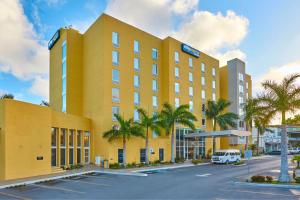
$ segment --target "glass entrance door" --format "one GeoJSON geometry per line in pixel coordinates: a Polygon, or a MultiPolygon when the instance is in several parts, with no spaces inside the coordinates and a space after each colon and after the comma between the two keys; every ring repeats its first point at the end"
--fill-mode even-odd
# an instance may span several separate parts
{"type": "Polygon", "coordinates": [[[85,164],[89,164],[90,162],[90,133],[86,131],[84,135],[84,160],[85,164]]]}

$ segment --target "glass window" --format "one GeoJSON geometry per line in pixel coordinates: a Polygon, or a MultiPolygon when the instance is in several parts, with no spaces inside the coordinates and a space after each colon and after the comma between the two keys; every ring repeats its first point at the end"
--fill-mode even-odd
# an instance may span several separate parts
{"type": "Polygon", "coordinates": [[[216,101],[216,94],[214,93],[212,93],[212,100],[215,101],[216,101]]]}
{"type": "Polygon", "coordinates": [[[201,77],[201,82],[204,87],[205,84],[205,77],[201,77]]]}
{"type": "Polygon", "coordinates": [[[152,48],[152,59],[157,60],[158,56],[158,50],[156,48],[152,48]]]}
{"type": "Polygon", "coordinates": [[[118,47],[119,45],[119,36],[117,32],[112,32],[112,41],[113,45],[118,47]]]}
{"type": "Polygon", "coordinates": [[[66,62],[65,60],[62,64],[62,76],[63,78],[66,77],[66,69],[67,71],[66,66],[66,62]]]}
{"type": "Polygon", "coordinates": [[[119,102],[120,101],[119,96],[120,98],[119,93],[119,88],[112,88],[112,101],[115,102],[119,102]]]}
{"type": "Polygon", "coordinates": [[[158,105],[158,103],[157,96],[153,96],[152,101],[153,103],[153,107],[157,107],[158,105]]]}
{"type": "Polygon", "coordinates": [[[62,97],[62,112],[66,112],[66,94],[63,94],[62,97]]]}
{"type": "Polygon", "coordinates": [[[175,50],[174,56],[175,62],[178,63],[179,61],[179,53],[176,51],[175,50]]]}
{"type": "Polygon", "coordinates": [[[140,103],[140,96],[139,92],[134,92],[134,103],[135,105],[139,105],[140,103]]]}
{"type": "Polygon", "coordinates": [[[119,114],[119,107],[117,106],[113,106],[112,109],[112,120],[115,121],[116,121],[116,119],[115,114],[119,114]]]}
{"type": "Polygon", "coordinates": [[[134,58],[134,68],[135,70],[139,70],[140,66],[140,62],[139,58],[134,58]]]}
{"type": "Polygon", "coordinates": [[[179,83],[175,82],[175,93],[179,93],[180,91],[180,87],[179,83]]]}
{"type": "Polygon", "coordinates": [[[60,136],[61,134],[60,141],[60,145],[61,147],[65,147],[66,145],[66,134],[67,130],[65,129],[61,129],[61,133],[60,136]]]}
{"type": "Polygon", "coordinates": [[[134,86],[135,88],[139,88],[140,86],[140,80],[138,75],[134,75],[134,86]]]}
{"type": "Polygon", "coordinates": [[[243,108],[239,108],[239,114],[240,116],[244,115],[244,109],[243,108]]]}
{"type": "Polygon", "coordinates": [[[134,109],[134,121],[139,121],[139,113],[137,109],[134,109]]]}
{"type": "Polygon", "coordinates": [[[242,73],[239,73],[239,80],[242,81],[244,80],[244,77],[242,73]]]}
{"type": "Polygon", "coordinates": [[[158,76],[158,71],[157,64],[153,64],[152,67],[152,75],[156,76],[157,74],[158,76]]]}
{"type": "Polygon", "coordinates": [[[175,98],[175,108],[178,108],[180,106],[180,102],[179,98],[175,98]]]}
{"type": "Polygon", "coordinates": [[[140,163],[145,163],[146,157],[146,149],[140,149],[140,163]]]}
{"type": "Polygon", "coordinates": [[[87,131],[85,131],[84,136],[84,147],[90,147],[90,133],[87,131]]]}
{"type": "Polygon", "coordinates": [[[239,97],[239,104],[243,104],[244,102],[244,101],[243,97],[239,97]]]}
{"type": "Polygon", "coordinates": [[[112,61],[113,65],[119,65],[119,53],[116,51],[112,51],[112,61]]]}
{"type": "Polygon", "coordinates": [[[113,69],[112,72],[112,81],[115,83],[119,83],[119,70],[113,69]]]}
{"type": "Polygon", "coordinates": [[[202,99],[205,99],[205,90],[202,90],[202,99]]]}
{"type": "Polygon", "coordinates": [[[246,82],[246,89],[248,89],[248,82],[246,82]]]}
{"type": "Polygon", "coordinates": [[[139,41],[135,40],[134,41],[134,51],[135,53],[139,53],[140,52],[139,47],[139,41]]]}
{"type": "Polygon", "coordinates": [[[205,72],[205,63],[202,62],[201,65],[201,71],[204,72],[205,72]]]}
{"type": "Polygon", "coordinates": [[[189,89],[189,96],[192,97],[193,95],[193,87],[190,86],[189,89]]]}
{"type": "Polygon", "coordinates": [[[189,81],[192,82],[193,82],[193,75],[190,71],[189,73],[189,81]]]}
{"type": "Polygon", "coordinates": [[[248,100],[249,96],[248,93],[246,93],[246,97],[248,100]]]}
{"type": "Polygon", "coordinates": [[[243,85],[239,85],[239,91],[240,93],[244,93],[244,89],[243,85]]]}
{"type": "Polygon", "coordinates": [[[215,89],[216,87],[216,81],[214,79],[212,82],[212,88],[215,89]]]}
{"type": "Polygon", "coordinates": [[[193,112],[193,101],[189,101],[189,108],[190,112],[193,112]]]}
{"type": "Polygon", "coordinates": [[[215,76],[216,74],[216,70],[214,66],[212,69],[212,76],[215,76]]]}
{"type": "Polygon", "coordinates": [[[206,126],[206,119],[202,119],[202,126],[206,126]]]}
{"type": "Polygon", "coordinates": [[[69,137],[69,147],[73,147],[74,145],[74,130],[70,130],[69,137]]]}
{"type": "Polygon", "coordinates": [[[62,45],[62,60],[65,61],[66,60],[67,52],[67,45],[65,40],[62,45]]]}
{"type": "MultiPolygon", "coordinates": [[[[78,131],[77,134],[77,147],[79,147],[80,149],[81,145],[81,131],[78,131]]],[[[79,161],[79,163],[80,163],[80,162],[79,161]]]]}
{"type": "Polygon", "coordinates": [[[179,72],[180,74],[179,69],[178,67],[177,67],[175,67],[175,77],[178,78],[179,78],[179,72]]]}
{"type": "Polygon", "coordinates": [[[52,128],[51,135],[51,145],[52,147],[56,147],[57,145],[57,129],[56,128],[52,128]]]}
{"type": "Polygon", "coordinates": [[[66,81],[66,77],[65,76],[62,80],[62,94],[66,94],[66,86],[67,88],[66,83],[67,85],[66,81]]]}
{"type": "Polygon", "coordinates": [[[156,131],[152,131],[152,138],[155,139],[159,136],[158,135],[156,131]]]}
{"type": "Polygon", "coordinates": [[[157,80],[152,80],[152,88],[154,92],[158,91],[158,89],[157,80]]]}
{"type": "Polygon", "coordinates": [[[189,58],[189,67],[193,67],[193,62],[192,58],[189,58]]]}

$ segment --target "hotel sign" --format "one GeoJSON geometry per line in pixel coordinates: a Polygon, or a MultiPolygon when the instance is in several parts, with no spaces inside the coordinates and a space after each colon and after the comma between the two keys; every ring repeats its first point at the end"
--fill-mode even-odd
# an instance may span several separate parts
{"type": "Polygon", "coordinates": [[[48,50],[52,50],[51,49],[59,39],[60,37],[60,30],[58,30],[53,36],[49,42],[48,45],[48,50]]]}
{"type": "Polygon", "coordinates": [[[198,58],[199,56],[200,58],[200,51],[189,46],[190,45],[185,44],[181,44],[181,47],[182,51],[193,56],[198,58]]]}

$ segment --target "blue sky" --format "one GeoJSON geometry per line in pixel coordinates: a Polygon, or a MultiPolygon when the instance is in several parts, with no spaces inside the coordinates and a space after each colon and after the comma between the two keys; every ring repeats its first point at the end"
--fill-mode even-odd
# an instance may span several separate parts
{"type": "Polygon", "coordinates": [[[252,75],[256,92],[259,88],[257,82],[268,78],[281,79],[284,74],[298,71],[300,64],[300,1],[286,0],[188,0],[160,0],[154,1],[146,0],[36,0],[1,0],[0,5],[0,12],[9,17],[1,21],[1,32],[9,31],[0,35],[0,93],[9,92],[15,94],[16,98],[22,100],[34,103],[39,103],[44,99],[48,99],[48,51],[45,45],[59,27],[71,25],[82,32],[104,11],[120,19],[139,27],[160,37],[171,35],[180,39],[214,56],[219,57],[223,62],[232,57],[239,57],[245,60],[247,65],[247,72],[252,75]]]}

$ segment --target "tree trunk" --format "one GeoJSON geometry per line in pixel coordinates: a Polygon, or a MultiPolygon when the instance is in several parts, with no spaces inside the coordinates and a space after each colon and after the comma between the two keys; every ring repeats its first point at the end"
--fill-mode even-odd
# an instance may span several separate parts
{"type": "Polygon", "coordinates": [[[123,164],[125,168],[126,166],[127,163],[126,162],[126,138],[127,137],[123,136],[123,164]]]}
{"type": "MultiPolygon", "coordinates": [[[[214,154],[216,149],[216,139],[213,135],[212,140],[213,138],[213,149],[212,153],[214,154]]],[[[213,130],[215,133],[216,129],[216,121],[214,118],[213,123],[213,130]]]]}
{"type": "Polygon", "coordinates": [[[285,112],[282,112],[282,123],[281,140],[281,166],[279,178],[279,182],[290,182],[290,178],[288,172],[288,162],[287,149],[288,143],[287,139],[287,134],[285,120],[285,112]]]}
{"type": "Polygon", "coordinates": [[[171,135],[171,162],[174,163],[175,163],[175,147],[174,142],[175,144],[174,129],[174,125],[173,125],[172,129],[171,132],[172,130],[171,135]]]}
{"type": "Polygon", "coordinates": [[[258,127],[257,130],[257,148],[256,146],[257,151],[257,155],[259,155],[259,138],[260,132],[258,127]]]}
{"type": "Polygon", "coordinates": [[[147,125],[146,132],[146,140],[145,138],[146,142],[145,152],[146,151],[145,157],[145,161],[148,166],[149,162],[149,138],[148,129],[149,129],[147,125]]]}

